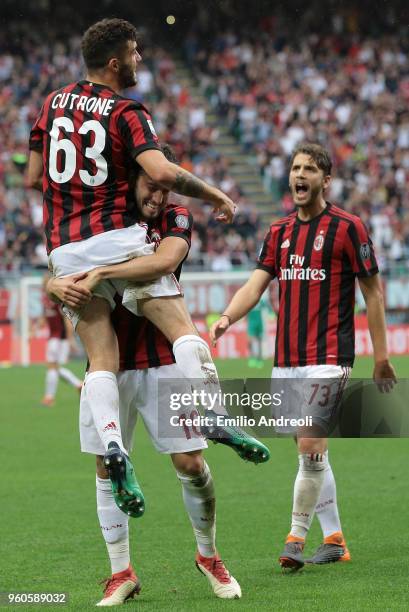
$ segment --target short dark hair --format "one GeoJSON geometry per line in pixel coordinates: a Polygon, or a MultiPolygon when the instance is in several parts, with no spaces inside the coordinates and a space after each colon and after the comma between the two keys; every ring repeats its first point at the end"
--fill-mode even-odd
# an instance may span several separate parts
{"type": "Polygon", "coordinates": [[[111,19],[104,19],[94,24],[87,29],[83,36],[81,46],[83,56],[85,64],[88,69],[99,69],[105,67],[113,56],[118,56],[122,55],[128,41],[137,41],[137,30],[131,23],[125,20],[116,18],[111,19]]]}
{"type": "Polygon", "coordinates": [[[324,175],[331,175],[332,167],[332,163],[330,155],[328,151],[324,147],[319,144],[315,143],[302,143],[298,145],[292,153],[290,161],[290,168],[292,167],[295,157],[299,154],[304,154],[310,156],[315,162],[320,169],[324,171],[324,175]]]}

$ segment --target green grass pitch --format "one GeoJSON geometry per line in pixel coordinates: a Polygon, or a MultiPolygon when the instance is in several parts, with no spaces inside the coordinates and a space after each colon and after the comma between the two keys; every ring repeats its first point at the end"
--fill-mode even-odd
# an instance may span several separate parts
{"type": "MultiPolygon", "coordinates": [[[[217,495],[217,541],[220,554],[242,587],[243,598],[234,602],[215,599],[207,581],[194,567],[195,545],[190,525],[182,504],[180,487],[168,457],[155,453],[141,425],[132,458],[147,501],[147,509],[144,518],[131,521],[131,551],[133,564],[142,581],[142,595],[125,609],[172,611],[220,610],[293,611],[340,610],[344,611],[408,610],[407,520],[409,501],[409,439],[378,439],[332,440],[330,446],[331,462],[337,479],[339,504],[344,531],[353,559],[351,563],[312,567],[295,574],[283,575],[276,562],[289,528],[293,483],[297,467],[294,443],[288,439],[267,440],[272,455],[269,464],[257,466],[243,463],[230,449],[212,445],[206,456],[213,473],[217,495]]],[[[44,367],[0,369],[1,406],[0,591],[43,592],[69,592],[70,604],[58,608],[78,611],[92,609],[102,595],[98,581],[110,574],[108,560],[96,517],[94,458],[79,452],[77,394],[61,382],[55,408],[44,408],[39,405],[44,383],[44,367]]],[[[230,377],[248,374],[245,361],[219,362],[220,375],[230,377]]],[[[307,544],[307,552],[311,551],[322,541],[318,525],[315,519],[307,544]]],[[[371,376],[371,360],[359,359],[354,375],[371,376]]],[[[394,359],[399,377],[406,377],[409,369],[409,357],[394,359]]],[[[265,370],[253,371],[255,376],[269,376],[270,364],[266,364],[265,370]]],[[[72,365],[79,374],[82,366],[77,363],[72,365]]]]}

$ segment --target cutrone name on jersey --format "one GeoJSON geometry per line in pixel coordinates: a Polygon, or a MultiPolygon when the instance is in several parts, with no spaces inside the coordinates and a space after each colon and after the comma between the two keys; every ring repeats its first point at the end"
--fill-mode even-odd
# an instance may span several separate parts
{"type": "Polygon", "coordinates": [[[67,107],[70,110],[84,111],[96,113],[106,116],[109,115],[115,102],[114,99],[101,98],[93,96],[94,97],[64,92],[66,93],[57,93],[53,98],[51,105],[52,109],[62,108],[62,109],[67,107]]]}

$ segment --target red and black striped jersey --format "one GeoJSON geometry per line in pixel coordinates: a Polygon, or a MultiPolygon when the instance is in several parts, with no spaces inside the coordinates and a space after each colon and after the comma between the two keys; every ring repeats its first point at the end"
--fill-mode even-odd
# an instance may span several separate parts
{"type": "Polygon", "coordinates": [[[148,111],[140,104],[120,96],[108,87],[86,81],[80,81],[53,92],[47,97],[30,135],[30,149],[41,153],[43,158],[43,219],[48,251],[67,243],[83,240],[100,233],[132,225],[136,220],[132,193],[129,187],[128,177],[136,156],[146,150],[159,148],[158,140],[148,111]]]}
{"type": "Polygon", "coordinates": [[[49,338],[53,338],[64,339],[67,337],[66,329],[63,315],[60,309],[60,305],[54,302],[44,292],[43,297],[43,311],[44,315],[49,331],[49,338]]]}
{"type": "Polygon", "coordinates": [[[304,222],[299,219],[296,212],[271,225],[260,253],[257,267],[278,278],[279,288],[279,305],[274,364],[279,367],[292,367],[322,364],[352,366],[354,359],[354,323],[355,277],[370,277],[378,272],[373,246],[365,226],[357,216],[348,213],[328,202],[325,210],[309,222],[304,222]]]}
{"type": "MultiPolygon", "coordinates": [[[[121,305],[121,296],[116,296],[117,306],[111,316],[112,322],[118,338],[120,357],[120,370],[126,370],[143,369],[175,363],[172,346],[157,328],[145,318],[136,316],[121,305]]],[[[190,248],[191,235],[193,224],[193,218],[190,212],[184,207],[169,204],[161,214],[149,228],[148,235],[157,245],[164,237],[175,236],[185,239],[190,248]]],[[[175,277],[179,279],[183,261],[175,272],[175,277]]]]}

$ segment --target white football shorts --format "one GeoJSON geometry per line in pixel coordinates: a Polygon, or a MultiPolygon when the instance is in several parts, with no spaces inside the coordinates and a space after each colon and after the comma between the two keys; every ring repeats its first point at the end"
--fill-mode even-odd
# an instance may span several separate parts
{"type": "MultiPolygon", "coordinates": [[[[55,277],[62,277],[83,272],[87,272],[96,267],[121,263],[140,256],[150,255],[154,253],[154,243],[146,243],[146,228],[142,225],[136,224],[129,227],[101,233],[84,240],[63,245],[50,252],[49,259],[49,266],[52,273],[55,277]]],[[[173,274],[169,274],[146,284],[112,280],[101,281],[94,291],[94,295],[106,299],[109,303],[112,310],[116,307],[114,299],[115,294],[123,295],[123,304],[132,312],[138,316],[137,301],[146,298],[182,295],[180,286],[173,274]]],[[[74,329],[80,319],[81,313],[64,305],[63,309],[64,313],[71,321],[74,329]]]]}
{"type": "Polygon", "coordinates": [[[289,419],[304,419],[309,416],[313,425],[318,425],[324,434],[329,435],[336,424],[340,404],[343,392],[351,371],[350,367],[334,365],[311,365],[298,367],[274,367],[272,371],[272,393],[280,392],[282,400],[280,405],[273,408],[273,417],[277,419],[288,419],[284,424],[277,424],[275,428],[277,433],[297,435],[298,426],[289,424],[289,419]]]}
{"type": "MultiPolygon", "coordinates": [[[[171,364],[155,368],[123,371],[118,374],[118,382],[120,402],[120,421],[123,444],[128,453],[132,451],[133,445],[134,432],[138,416],[140,414],[154,446],[160,453],[166,454],[190,452],[207,448],[207,442],[196,428],[180,424],[169,426],[170,416],[173,424],[178,422],[178,411],[170,413],[169,404],[158,399],[158,381],[167,379],[180,380],[184,378],[176,364],[171,364]]],[[[103,455],[105,451],[97,431],[94,425],[92,414],[87,399],[86,376],[81,394],[80,409],[80,439],[82,452],[103,455]]]]}
{"type": "Polygon", "coordinates": [[[70,348],[69,340],[52,337],[47,341],[46,350],[46,359],[47,363],[56,363],[60,365],[65,365],[68,361],[69,356],[70,348]]]}

